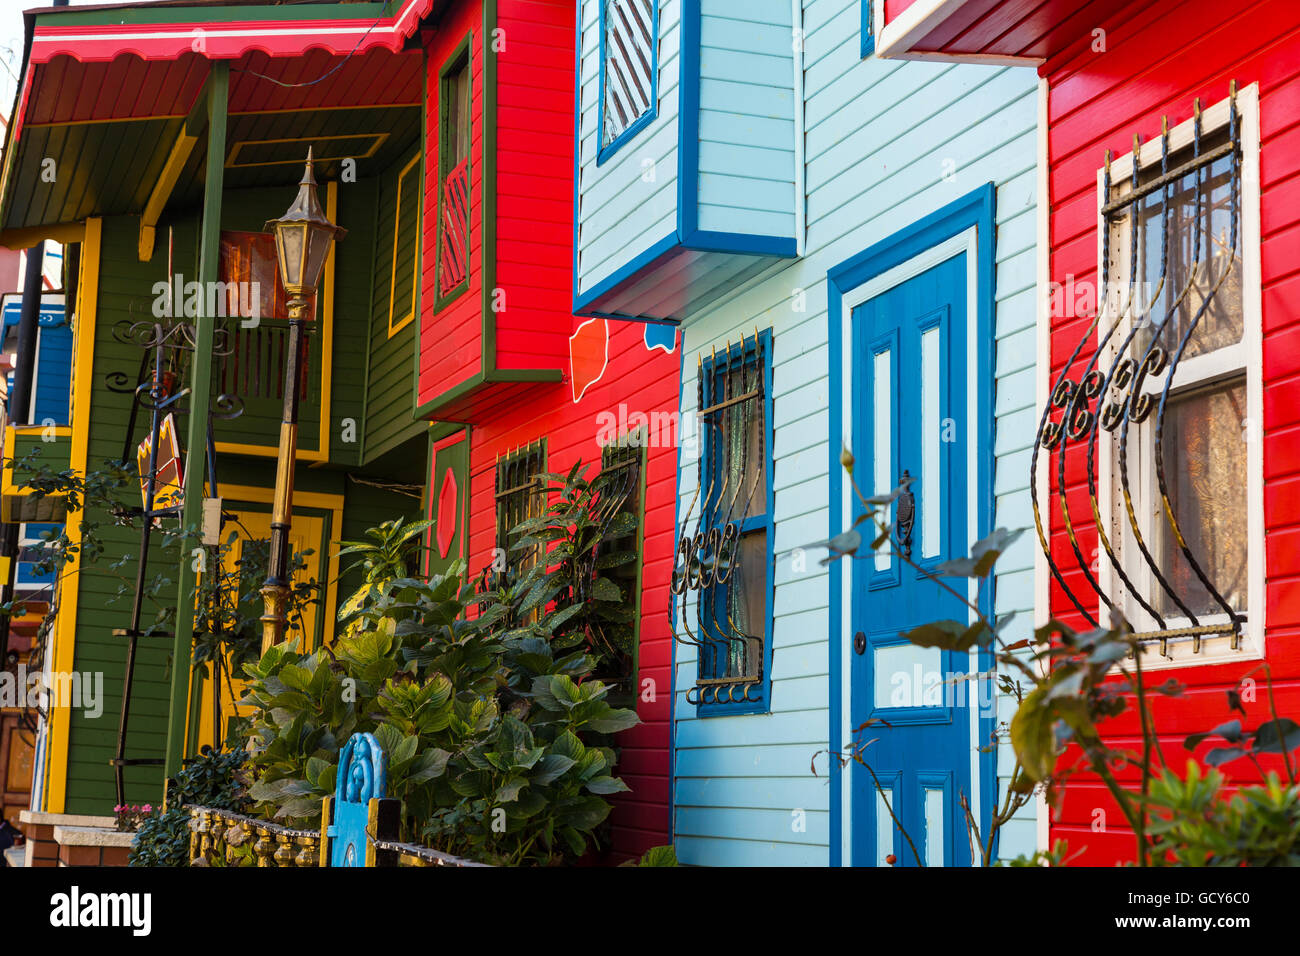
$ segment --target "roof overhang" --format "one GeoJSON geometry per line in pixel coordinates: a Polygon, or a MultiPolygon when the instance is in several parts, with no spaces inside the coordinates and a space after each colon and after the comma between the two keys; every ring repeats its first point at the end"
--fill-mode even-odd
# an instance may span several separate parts
{"type": "Polygon", "coordinates": [[[235,59],[257,50],[271,57],[300,55],[314,48],[338,55],[366,52],[378,46],[397,53],[414,33],[422,17],[430,12],[436,0],[394,0],[368,3],[248,4],[200,3],[186,5],[169,3],[81,8],[40,9],[27,12],[28,21],[36,20],[29,32],[29,61],[34,64],[49,63],[55,56],[69,55],[83,62],[108,61],[128,52],[149,60],[173,59],[191,51],[213,59],[235,59]]]}
{"type": "MultiPolygon", "coordinates": [[[[44,8],[27,12],[24,60],[0,173],[0,223],[7,241],[29,229],[96,215],[137,212],[152,178],[163,172],[180,136],[197,124],[212,63],[225,60],[232,64],[228,109],[231,125],[230,186],[275,182],[279,156],[248,159],[245,141],[264,144],[295,139],[325,136],[377,159],[401,144],[423,99],[422,53],[418,43],[408,43],[426,17],[434,16],[447,0],[390,0],[386,2],[292,4],[168,0],[125,6],[44,8]],[[393,123],[392,136],[347,142],[356,120],[325,121],[323,111],[339,111],[393,123]],[[46,188],[41,178],[55,148],[60,188],[46,188]]],[[[175,199],[182,200],[196,170],[189,168],[180,178],[175,199]]],[[[195,149],[190,167],[204,154],[195,149]]]]}
{"type": "Polygon", "coordinates": [[[873,0],[876,24],[884,24],[877,36],[875,53],[882,58],[970,62],[997,65],[1037,66],[1093,41],[1093,30],[1124,9],[1145,7],[1152,0],[873,0]]]}

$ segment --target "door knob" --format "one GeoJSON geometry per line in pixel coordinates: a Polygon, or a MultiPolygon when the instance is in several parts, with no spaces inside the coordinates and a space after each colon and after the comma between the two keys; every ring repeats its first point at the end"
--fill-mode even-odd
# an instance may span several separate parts
{"type": "Polygon", "coordinates": [[[866,649],[867,643],[865,634],[861,631],[856,631],[854,638],[854,648],[856,653],[860,655],[864,654],[866,649]]]}

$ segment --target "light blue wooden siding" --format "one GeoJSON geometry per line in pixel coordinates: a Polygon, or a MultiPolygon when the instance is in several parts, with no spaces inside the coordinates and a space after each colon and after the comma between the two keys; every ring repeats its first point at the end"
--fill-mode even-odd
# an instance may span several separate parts
{"type": "MultiPolygon", "coordinates": [[[[1000,616],[1016,614],[1006,633],[1009,643],[1032,636],[1034,613],[1034,560],[1036,544],[1029,486],[1029,463],[1037,427],[1036,394],[1036,279],[1037,175],[1032,154],[1027,168],[1023,161],[999,185],[997,201],[998,238],[996,255],[995,374],[995,420],[994,527],[1028,529],[999,561],[995,592],[995,612],[1000,616]]],[[[1002,829],[999,850],[1003,859],[1032,854],[1037,846],[1036,806],[1032,803],[1002,829]]],[[[1001,739],[997,755],[999,794],[1008,785],[1015,758],[1008,740],[1001,739]]],[[[997,718],[1000,726],[1007,727],[1015,711],[1015,698],[1000,694],[997,718]]]]}
{"type": "MultiPolygon", "coordinates": [[[[818,757],[816,778],[809,763],[829,742],[828,575],[811,550],[801,562],[795,549],[828,536],[827,470],[831,447],[827,406],[842,397],[829,394],[826,270],[989,181],[996,183],[996,510],[994,524],[1030,527],[1027,450],[1034,431],[1022,423],[1034,401],[1036,76],[1031,69],[861,59],[859,0],[806,0],[803,6],[807,204],[806,256],[776,265],[685,321],[684,405],[695,410],[697,359],[755,329],[773,328],[775,543],[774,645],[770,715],[698,718],[684,697],[697,676],[694,647],[677,644],[675,668],[674,839],[679,857],[686,863],[824,865],[829,861],[830,801],[826,756],[818,757]]],[[[1018,611],[1013,636],[1026,636],[1033,621],[1032,545],[1024,538],[1000,564],[996,611],[1018,611]]],[[[1033,812],[1003,832],[1004,856],[1033,849],[1033,812]]],[[[684,448],[679,479],[679,511],[690,503],[697,481],[694,457],[684,448]]]]}
{"type": "Polygon", "coordinates": [[[582,0],[580,48],[579,138],[577,180],[576,293],[585,292],[677,229],[677,184],[679,43],[681,0],[659,0],[658,77],[658,116],[598,167],[597,158],[599,141],[600,5],[604,0],[582,0]]]}
{"type": "Polygon", "coordinates": [[[700,26],[698,228],[707,231],[789,237],[795,234],[795,121],[792,10],[791,0],[700,0],[700,26]]]}

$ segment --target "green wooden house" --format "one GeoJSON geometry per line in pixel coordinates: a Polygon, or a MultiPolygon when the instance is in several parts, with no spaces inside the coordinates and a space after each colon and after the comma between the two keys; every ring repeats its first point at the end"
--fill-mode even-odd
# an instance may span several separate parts
{"type": "MultiPolygon", "coordinates": [[[[320,582],[319,604],[302,613],[292,634],[309,647],[331,640],[339,603],[348,595],[336,544],[386,520],[421,513],[430,424],[414,417],[414,342],[418,314],[423,108],[422,54],[404,48],[416,21],[397,3],[242,5],[196,4],[47,9],[26,15],[26,51],[0,179],[0,244],[20,249],[44,239],[62,242],[76,258],[71,422],[49,442],[30,429],[13,428],[5,457],[84,475],[135,454],[152,421],[133,391],[154,376],[153,355],[141,345],[157,330],[188,324],[194,348],[170,352],[163,372],[194,392],[181,406],[210,404],[213,454],[205,467],[205,426],[198,413],[176,416],[173,430],[190,473],[177,519],[161,519],[150,540],[148,574],[167,578],[146,603],[146,624],[158,606],[177,609],[165,634],[140,636],[126,714],[126,746],[119,746],[130,616],[141,537],[102,509],[68,514],[68,543],[83,546],[83,518],[108,557],[82,556],[59,577],[54,619],[42,661],[50,682],[82,690],[53,699],[41,724],[32,808],[50,813],[107,814],[116,802],[115,762],[122,765],[128,802],[157,802],[164,773],[221,732],[237,689],[225,680],[215,689],[209,665],[189,667],[197,581],[207,569],[186,549],[165,546],[164,525],[200,527],[204,497],[219,497],[225,521],[221,539],[237,534],[236,552],[268,536],[285,379],[285,301],[266,224],[293,201],[309,147],[327,216],[348,231],[332,252],[316,297],[300,409],[291,542],[305,564],[297,579],[320,582]]],[[[7,516],[61,513],[60,503],[24,490],[21,471],[6,469],[0,500],[7,516]]]]}

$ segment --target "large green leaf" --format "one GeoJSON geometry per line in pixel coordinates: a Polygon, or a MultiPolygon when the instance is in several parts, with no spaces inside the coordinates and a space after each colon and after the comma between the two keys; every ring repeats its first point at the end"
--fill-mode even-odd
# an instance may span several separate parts
{"type": "Polygon", "coordinates": [[[1043,781],[1050,777],[1055,767],[1057,756],[1053,727],[1056,721],[1047,693],[1047,687],[1037,688],[1025,697],[1011,721],[1010,730],[1011,743],[1025,774],[1034,781],[1043,781]]]}

